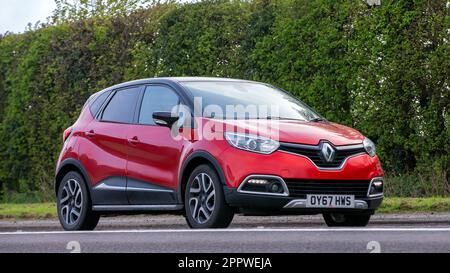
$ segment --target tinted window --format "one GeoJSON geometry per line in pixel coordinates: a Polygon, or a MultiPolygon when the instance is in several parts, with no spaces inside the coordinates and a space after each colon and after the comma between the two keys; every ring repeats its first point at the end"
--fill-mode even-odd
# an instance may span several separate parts
{"type": "Polygon", "coordinates": [[[139,95],[140,86],[133,88],[121,90],[117,91],[110,101],[103,112],[102,116],[102,120],[107,121],[126,123],[131,123],[133,120],[136,102],[139,95]]]}
{"type": "Polygon", "coordinates": [[[107,98],[109,94],[109,92],[103,92],[95,98],[95,100],[91,103],[90,110],[93,116],[95,116],[99,110],[100,108],[107,98]]]}
{"type": "Polygon", "coordinates": [[[185,82],[181,84],[189,89],[194,97],[199,97],[202,99],[203,115],[210,118],[229,119],[244,119],[248,118],[253,119],[266,119],[273,118],[303,120],[310,120],[319,117],[321,117],[305,104],[286,93],[265,84],[253,82],[218,81],[204,82],[185,82]],[[256,109],[256,111],[250,112],[243,111],[239,112],[227,111],[228,106],[243,106],[242,109],[256,109]],[[209,112],[207,106],[216,106],[209,109],[217,109],[221,111],[209,112]]]}
{"type": "Polygon", "coordinates": [[[155,112],[171,112],[174,106],[177,106],[179,103],[179,97],[174,91],[167,87],[161,86],[150,86],[146,88],[143,99],[139,117],[139,124],[147,124],[151,125],[155,124],[151,115],[155,112]]]}

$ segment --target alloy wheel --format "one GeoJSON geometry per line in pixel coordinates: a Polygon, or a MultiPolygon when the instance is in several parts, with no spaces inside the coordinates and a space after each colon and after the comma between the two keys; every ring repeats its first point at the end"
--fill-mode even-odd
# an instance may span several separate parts
{"type": "Polygon", "coordinates": [[[197,223],[202,224],[209,220],[214,210],[215,204],[215,197],[216,193],[214,183],[210,176],[205,173],[199,173],[194,179],[189,189],[189,200],[188,202],[192,216],[192,217],[197,223]]]}
{"type": "Polygon", "coordinates": [[[83,196],[81,187],[78,181],[74,179],[69,179],[64,186],[60,198],[60,212],[66,224],[71,225],[75,224],[80,218],[82,212],[83,196]]]}

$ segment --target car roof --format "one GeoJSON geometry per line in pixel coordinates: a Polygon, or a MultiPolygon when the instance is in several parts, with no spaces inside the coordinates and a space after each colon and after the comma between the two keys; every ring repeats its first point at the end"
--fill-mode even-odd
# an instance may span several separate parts
{"type": "Polygon", "coordinates": [[[154,83],[171,83],[192,82],[205,82],[209,81],[209,82],[213,81],[218,82],[256,82],[254,81],[246,80],[242,79],[238,79],[218,77],[156,77],[154,78],[147,78],[135,80],[130,81],[114,85],[106,88],[93,94],[96,95],[101,93],[110,91],[135,85],[154,83]]]}
{"type": "Polygon", "coordinates": [[[204,81],[233,82],[253,82],[249,80],[239,79],[228,78],[216,77],[156,77],[154,78],[147,78],[130,81],[122,83],[106,88],[107,89],[115,89],[119,88],[123,86],[127,86],[137,84],[142,84],[156,82],[195,82],[195,81],[199,82],[204,81]]]}
{"type": "Polygon", "coordinates": [[[163,79],[170,80],[178,82],[185,82],[204,81],[219,81],[224,82],[222,81],[233,82],[250,82],[249,80],[237,79],[232,78],[214,77],[162,77],[160,78],[152,78],[155,79],[163,79]]]}

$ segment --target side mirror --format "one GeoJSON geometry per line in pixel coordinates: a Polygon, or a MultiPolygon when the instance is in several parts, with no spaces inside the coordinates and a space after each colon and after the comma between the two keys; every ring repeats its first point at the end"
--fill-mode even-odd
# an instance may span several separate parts
{"type": "Polygon", "coordinates": [[[154,122],[158,125],[167,127],[171,128],[174,123],[178,121],[179,117],[180,116],[174,116],[170,113],[172,112],[154,112],[152,115],[154,122]]]}

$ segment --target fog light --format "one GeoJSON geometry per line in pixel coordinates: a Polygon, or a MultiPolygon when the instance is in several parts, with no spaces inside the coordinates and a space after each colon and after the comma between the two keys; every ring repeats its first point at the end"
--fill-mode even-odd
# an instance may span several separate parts
{"type": "Polygon", "coordinates": [[[284,190],[283,189],[280,183],[278,182],[274,182],[270,187],[270,191],[274,193],[280,193],[284,190]]]}

